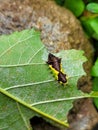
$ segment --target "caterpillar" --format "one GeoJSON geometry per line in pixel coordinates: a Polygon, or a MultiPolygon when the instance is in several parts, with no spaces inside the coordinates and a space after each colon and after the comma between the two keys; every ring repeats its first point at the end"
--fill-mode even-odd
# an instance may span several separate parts
{"type": "Polygon", "coordinates": [[[61,58],[59,58],[50,53],[49,52],[48,59],[47,63],[52,66],[55,70],[60,71],[61,67],[60,65],[61,63],[61,58]]]}
{"type": "Polygon", "coordinates": [[[49,67],[52,71],[55,76],[56,80],[58,80],[58,82],[62,84],[66,84],[67,82],[67,76],[68,75],[64,74],[61,63],[61,58],[59,58],[50,53],[48,55],[48,59],[47,63],[49,66],[49,67]]]}

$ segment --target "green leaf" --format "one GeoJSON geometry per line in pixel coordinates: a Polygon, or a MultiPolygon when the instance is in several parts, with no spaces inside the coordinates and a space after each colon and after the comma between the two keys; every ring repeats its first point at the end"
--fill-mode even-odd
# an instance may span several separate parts
{"type": "Polygon", "coordinates": [[[97,59],[93,67],[92,66],[91,74],[92,76],[97,77],[98,77],[98,59],[97,59]]]}
{"type": "Polygon", "coordinates": [[[84,28],[88,34],[90,36],[98,40],[98,25],[97,27],[98,23],[98,17],[93,17],[95,18],[91,17],[82,17],[81,20],[82,24],[84,28]]]}
{"type": "Polygon", "coordinates": [[[91,73],[91,75],[95,77],[93,80],[93,90],[95,93],[95,94],[92,95],[95,96],[94,101],[95,104],[98,109],[98,60],[98,58],[92,68],[91,73]],[[97,92],[97,93],[96,93],[96,92],[97,92]]]}
{"type": "MultiPolygon", "coordinates": [[[[92,92],[87,95],[87,93],[85,96],[93,98],[98,98],[98,91],[93,90],[95,91],[90,91],[92,92]]],[[[97,89],[96,88],[96,90],[97,90],[97,89]]]]}
{"type": "Polygon", "coordinates": [[[96,107],[98,108],[98,58],[92,68],[91,73],[91,75],[95,77],[93,80],[93,90],[94,92],[95,93],[91,94],[94,98],[94,102],[96,107]]]}
{"type": "Polygon", "coordinates": [[[75,99],[84,97],[84,93],[77,89],[76,85],[79,78],[83,75],[85,75],[82,65],[86,60],[86,59],[83,55],[83,51],[72,50],[66,51],[61,51],[60,53],[54,54],[62,58],[62,65],[66,74],[68,75],[68,85],[64,86],[58,83],[53,76],[52,72],[51,71],[46,63],[48,56],[48,52],[46,56],[47,51],[43,45],[40,40],[40,36],[39,32],[34,31],[36,30],[30,29],[32,30],[25,30],[21,32],[16,32],[11,35],[7,35],[3,36],[0,37],[0,93],[0,123],[0,129],[6,128],[8,130],[16,130],[18,125],[22,129],[27,130],[31,129],[30,127],[29,120],[27,120],[35,115],[38,115],[43,117],[49,121],[57,123],[63,126],[68,126],[67,120],[67,116],[69,111],[72,107],[72,103],[75,99]],[[12,115],[14,115],[15,119],[12,118],[12,115]],[[16,121],[19,119],[21,121],[16,121]]]}
{"type": "Polygon", "coordinates": [[[74,14],[77,18],[78,17],[83,13],[85,6],[84,2],[82,1],[84,0],[78,0],[78,2],[77,4],[77,0],[65,0],[65,2],[64,6],[71,10],[74,14]]]}
{"type": "Polygon", "coordinates": [[[98,13],[98,3],[92,2],[90,3],[86,6],[86,8],[87,10],[93,13],[98,13]]]}
{"type": "Polygon", "coordinates": [[[97,95],[96,99],[95,97],[94,99],[94,102],[97,108],[98,108],[98,81],[98,77],[96,77],[95,79],[94,77],[93,84],[93,91],[96,92],[97,92],[96,96],[97,95]]]}

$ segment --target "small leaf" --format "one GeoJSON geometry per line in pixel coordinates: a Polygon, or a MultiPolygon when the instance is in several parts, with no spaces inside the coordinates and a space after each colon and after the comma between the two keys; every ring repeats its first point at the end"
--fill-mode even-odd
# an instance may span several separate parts
{"type": "Polygon", "coordinates": [[[96,96],[97,94],[97,98],[94,98],[94,102],[97,108],[98,108],[98,78],[97,76],[95,79],[94,77],[93,84],[93,91],[96,92],[97,92],[96,96]]]}
{"type": "Polygon", "coordinates": [[[77,4],[77,0],[65,0],[65,2],[64,6],[71,10],[75,15],[77,17],[78,17],[83,13],[85,6],[84,2],[82,1],[84,0],[78,0],[78,2],[77,4]]]}
{"type": "Polygon", "coordinates": [[[91,2],[93,3],[89,3],[86,7],[87,10],[93,13],[98,13],[98,3],[97,3],[91,2]]]}
{"type": "Polygon", "coordinates": [[[89,17],[82,17],[81,20],[82,24],[84,28],[88,34],[90,36],[98,40],[98,25],[97,27],[98,23],[98,17],[93,17],[95,18],[91,17],[87,18],[89,17]]]}
{"type": "Polygon", "coordinates": [[[98,59],[97,59],[93,67],[92,68],[91,75],[95,77],[98,77],[98,59]]]}
{"type": "Polygon", "coordinates": [[[93,91],[96,92],[97,92],[97,93],[94,94],[96,95],[92,94],[94,95],[92,96],[97,96],[95,99],[94,97],[94,102],[97,108],[98,108],[98,65],[98,59],[97,59],[93,67],[92,68],[91,75],[95,77],[93,80],[93,91]]]}

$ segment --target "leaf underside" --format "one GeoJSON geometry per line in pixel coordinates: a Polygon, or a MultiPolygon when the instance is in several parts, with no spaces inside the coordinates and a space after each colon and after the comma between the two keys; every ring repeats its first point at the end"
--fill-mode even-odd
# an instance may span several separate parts
{"type": "Polygon", "coordinates": [[[51,71],[46,63],[48,57],[48,53],[43,44],[41,43],[40,38],[40,33],[35,31],[36,30],[33,29],[29,30],[25,30],[21,32],[16,32],[11,35],[5,36],[1,36],[0,39],[0,95],[0,129],[13,130],[19,129],[16,127],[18,126],[20,130],[21,129],[25,130],[29,129],[30,130],[31,128],[29,121],[29,119],[35,115],[40,115],[46,117],[48,120],[57,122],[58,123],[65,126],[68,126],[67,122],[66,124],[68,112],[72,107],[72,103],[75,98],[83,96],[83,93],[77,89],[76,85],[79,78],[83,75],[85,75],[82,65],[86,60],[86,59],[83,55],[83,51],[72,50],[66,51],[61,51],[60,53],[54,54],[57,56],[61,58],[62,58],[62,66],[64,70],[68,77],[68,85],[64,86],[58,83],[53,76],[52,72],[51,71]]]}

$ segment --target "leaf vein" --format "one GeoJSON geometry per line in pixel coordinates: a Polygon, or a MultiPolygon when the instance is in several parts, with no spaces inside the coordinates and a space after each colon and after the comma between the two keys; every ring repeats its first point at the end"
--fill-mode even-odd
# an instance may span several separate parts
{"type": "Polygon", "coordinates": [[[34,85],[42,84],[51,82],[55,81],[52,79],[50,80],[49,80],[38,82],[25,84],[12,86],[4,89],[4,90],[8,90],[17,88],[24,87],[28,87],[34,85]]]}

